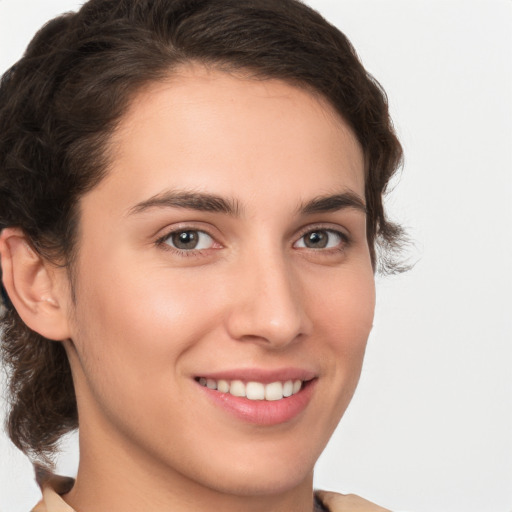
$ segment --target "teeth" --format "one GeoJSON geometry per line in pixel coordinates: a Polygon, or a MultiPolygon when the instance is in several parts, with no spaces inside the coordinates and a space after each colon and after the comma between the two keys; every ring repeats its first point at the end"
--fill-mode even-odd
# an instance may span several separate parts
{"type": "Polygon", "coordinates": [[[230,386],[228,381],[224,380],[219,380],[217,384],[217,387],[218,391],[225,393],[229,392],[230,386]]]}
{"type": "Polygon", "coordinates": [[[289,380],[290,381],[286,381],[283,386],[283,395],[284,397],[288,397],[292,395],[293,393],[293,381],[289,380]]]}
{"type": "Polygon", "coordinates": [[[230,386],[229,393],[233,395],[233,396],[244,397],[246,396],[246,387],[242,381],[236,380],[232,381],[230,386]]]}
{"type": "Polygon", "coordinates": [[[283,398],[283,384],[280,382],[276,382],[265,385],[265,399],[271,401],[279,400],[283,398]]]}
{"type": "Polygon", "coordinates": [[[246,395],[248,399],[253,400],[263,400],[265,397],[265,387],[262,383],[254,382],[248,382],[246,386],[246,395]]]}
{"type": "Polygon", "coordinates": [[[225,393],[229,393],[234,396],[241,397],[245,397],[251,400],[259,400],[276,401],[293,395],[297,393],[301,390],[303,384],[303,380],[290,380],[283,382],[278,381],[264,385],[263,383],[253,381],[245,383],[240,380],[236,380],[232,381],[208,379],[202,377],[198,379],[199,384],[210,389],[225,393]]]}

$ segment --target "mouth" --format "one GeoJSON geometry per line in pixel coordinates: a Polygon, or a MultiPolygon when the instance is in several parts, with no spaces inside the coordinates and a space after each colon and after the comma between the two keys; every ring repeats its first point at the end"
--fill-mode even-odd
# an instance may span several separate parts
{"type": "Polygon", "coordinates": [[[267,384],[256,381],[243,382],[242,380],[234,380],[230,381],[222,379],[218,380],[204,377],[197,377],[196,380],[200,385],[211,390],[215,390],[221,393],[226,393],[236,397],[246,398],[250,400],[278,401],[292,396],[300,392],[304,385],[310,382],[298,379],[272,382],[267,384]]]}
{"type": "Polygon", "coordinates": [[[238,419],[254,425],[267,426],[285,424],[299,417],[307,407],[313,396],[319,377],[309,372],[292,370],[277,372],[246,371],[236,371],[218,375],[196,376],[195,380],[198,389],[202,391],[205,397],[217,407],[238,419]]]}

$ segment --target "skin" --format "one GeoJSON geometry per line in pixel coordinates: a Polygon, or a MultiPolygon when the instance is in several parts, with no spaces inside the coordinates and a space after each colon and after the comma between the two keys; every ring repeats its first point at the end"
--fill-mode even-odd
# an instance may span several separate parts
{"type": "Polygon", "coordinates": [[[198,66],[187,66],[164,82],[150,84],[136,97],[110,143],[111,168],[105,180],[81,199],[79,251],[75,269],[76,304],[71,300],[65,272],[51,274],[55,285],[44,292],[54,300],[66,333],[64,344],[72,367],[79,409],[81,455],[77,481],[65,500],[79,512],[174,510],[312,511],[312,468],[348,405],[357,384],[374,312],[374,281],[366,235],[366,219],[363,209],[349,206],[328,211],[301,211],[301,206],[321,197],[348,193],[364,200],[364,161],[361,149],[349,127],[322,98],[278,80],[257,81],[198,66]],[[239,419],[208,399],[194,378],[205,373],[252,368],[271,370],[292,367],[313,372],[316,382],[308,406],[292,420],[266,427],[239,419]],[[165,205],[137,207],[170,191],[214,194],[233,206],[234,213],[214,212],[165,205]],[[201,230],[201,249],[179,251],[172,247],[172,237],[164,239],[171,231],[201,230]],[[316,231],[329,238],[328,248],[308,248],[304,234],[316,231]]]}

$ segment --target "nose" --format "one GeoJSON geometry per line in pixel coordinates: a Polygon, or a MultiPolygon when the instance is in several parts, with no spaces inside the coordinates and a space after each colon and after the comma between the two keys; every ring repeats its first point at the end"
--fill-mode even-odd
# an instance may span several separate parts
{"type": "Polygon", "coordinates": [[[233,274],[231,301],[231,308],[227,318],[227,328],[231,337],[238,340],[253,341],[277,349],[285,347],[300,337],[309,333],[311,328],[311,323],[306,313],[305,299],[301,284],[291,265],[278,250],[273,253],[260,254],[247,259],[233,274]]]}

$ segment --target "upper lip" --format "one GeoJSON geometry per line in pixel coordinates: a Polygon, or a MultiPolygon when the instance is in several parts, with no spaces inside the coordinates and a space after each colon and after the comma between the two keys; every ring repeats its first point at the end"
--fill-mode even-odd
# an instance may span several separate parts
{"type": "Polygon", "coordinates": [[[239,380],[246,382],[254,381],[266,384],[279,381],[297,380],[308,381],[314,379],[317,375],[314,371],[307,369],[292,367],[287,367],[283,368],[270,369],[254,368],[242,368],[211,372],[200,373],[196,377],[202,377],[207,379],[232,381],[239,380]]]}

